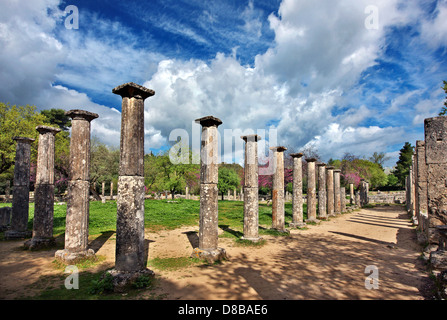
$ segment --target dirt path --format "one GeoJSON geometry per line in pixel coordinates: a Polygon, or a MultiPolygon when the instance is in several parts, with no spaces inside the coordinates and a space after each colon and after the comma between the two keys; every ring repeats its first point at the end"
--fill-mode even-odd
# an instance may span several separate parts
{"type": "MultiPolygon", "coordinates": [[[[187,267],[177,271],[155,270],[158,281],[157,294],[162,294],[168,299],[209,299],[263,299],[274,300],[353,299],[391,299],[420,300],[428,297],[430,283],[423,261],[419,259],[421,248],[417,245],[415,231],[402,207],[384,206],[371,209],[366,209],[337,217],[314,226],[309,226],[307,230],[291,230],[291,237],[264,237],[268,243],[259,248],[237,246],[232,239],[221,238],[219,245],[226,249],[230,259],[219,265],[187,267]],[[378,269],[379,289],[365,289],[366,266],[374,266],[378,269]]],[[[54,251],[42,252],[26,252],[18,249],[23,242],[11,242],[1,241],[0,246],[0,299],[11,299],[32,293],[30,286],[39,276],[60,273],[52,265],[54,251]]],[[[187,227],[179,229],[146,234],[146,238],[150,240],[149,249],[149,258],[183,257],[191,255],[193,249],[187,232],[198,231],[197,227],[187,227]]],[[[103,267],[113,267],[115,243],[111,234],[107,234],[93,242],[99,254],[107,257],[103,267]]]]}

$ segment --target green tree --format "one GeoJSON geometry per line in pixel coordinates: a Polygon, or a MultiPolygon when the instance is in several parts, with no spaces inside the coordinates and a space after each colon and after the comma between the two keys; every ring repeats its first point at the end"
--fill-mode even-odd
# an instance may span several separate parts
{"type": "Polygon", "coordinates": [[[390,159],[390,157],[386,156],[387,155],[383,152],[374,152],[372,156],[368,159],[372,162],[378,164],[382,169],[383,167],[384,162],[390,159]]]}
{"type": "MultiPolygon", "coordinates": [[[[447,98],[446,96],[446,101],[444,102],[444,106],[442,108],[440,114],[439,112],[439,116],[443,116],[446,115],[447,111],[447,98]]],[[[447,95],[447,81],[443,81],[444,86],[442,87],[441,87],[447,95]]]]}
{"type": "MultiPolygon", "coordinates": [[[[116,182],[119,174],[119,166],[120,154],[119,149],[106,146],[105,144],[100,142],[95,136],[91,140],[91,149],[90,172],[90,180],[91,190],[96,199],[100,199],[97,191],[102,190],[102,182],[107,182],[114,181],[114,185],[117,186],[116,182]]],[[[106,191],[110,189],[110,183],[106,183],[106,191]]]]}
{"type": "Polygon", "coordinates": [[[222,200],[224,200],[224,196],[228,191],[229,190],[233,190],[239,187],[240,185],[240,178],[236,171],[227,167],[220,166],[218,172],[218,185],[217,185],[219,192],[221,192],[222,196],[222,200]]]}
{"type": "Polygon", "coordinates": [[[65,110],[61,109],[50,109],[46,110],[42,110],[41,113],[42,114],[46,117],[49,123],[56,126],[65,131],[68,131],[71,126],[71,122],[70,117],[66,116],[65,114],[65,110]]]}
{"type": "Polygon", "coordinates": [[[392,173],[398,180],[398,184],[402,187],[406,186],[405,185],[405,179],[407,175],[408,177],[410,167],[412,163],[412,156],[414,151],[414,147],[408,142],[406,142],[400,151],[400,153],[399,158],[396,164],[396,166],[392,173]]]}
{"type": "MultiPolygon", "coordinates": [[[[46,117],[36,111],[36,107],[27,105],[25,106],[19,106],[0,103],[0,129],[1,133],[0,138],[0,176],[3,176],[9,179],[12,178],[12,172],[15,159],[15,154],[16,144],[12,137],[20,136],[32,138],[37,140],[38,136],[38,133],[35,128],[39,125],[50,125],[47,121],[46,117]]],[[[33,143],[31,146],[31,161],[35,163],[37,155],[37,143],[33,143]]]]}

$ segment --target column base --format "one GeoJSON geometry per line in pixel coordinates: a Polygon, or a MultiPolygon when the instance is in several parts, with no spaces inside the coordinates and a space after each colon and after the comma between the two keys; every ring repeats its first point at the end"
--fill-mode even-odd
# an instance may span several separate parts
{"type": "Polygon", "coordinates": [[[32,236],[32,231],[21,231],[13,230],[9,230],[4,233],[5,240],[13,240],[20,239],[31,238],[32,236]]]}
{"type": "Polygon", "coordinates": [[[306,223],[304,222],[291,222],[290,224],[289,222],[289,227],[294,228],[298,228],[305,227],[306,225],[306,223]]]}
{"type": "Polygon", "coordinates": [[[225,249],[221,248],[212,249],[204,250],[198,248],[194,248],[194,249],[190,257],[193,258],[198,258],[202,260],[206,260],[208,263],[212,263],[223,260],[225,260],[229,257],[227,257],[225,249]]]}
{"type": "Polygon", "coordinates": [[[56,244],[56,242],[54,238],[37,238],[37,237],[29,240],[24,243],[24,248],[26,249],[33,250],[46,249],[54,247],[56,244]]]}
{"type": "Polygon", "coordinates": [[[312,219],[306,219],[305,222],[308,223],[313,223],[311,222],[319,223],[320,221],[319,220],[315,218],[310,218],[312,219]]]}
{"type": "Polygon", "coordinates": [[[112,275],[113,292],[125,292],[126,290],[131,288],[134,283],[139,280],[143,277],[147,277],[151,278],[155,276],[155,273],[151,270],[147,268],[137,271],[133,271],[127,272],[114,269],[108,270],[104,275],[104,277],[108,275],[112,275]]]}
{"type": "Polygon", "coordinates": [[[57,250],[55,254],[55,258],[67,264],[75,264],[83,260],[90,258],[95,257],[95,254],[94,250],[90,249],[83,251],[76,252],[72,252],[67,249],[62,249],[64,250],[57,250]]]}
{"type": "Polygon", "coordinates": [[[255,243],[260,241],[261,239],[262,241],[262,237],[254,237],[256,238],[250,237],[245,237],[243,236],[239,239],[244,240],[250,241],[255,243]]]}

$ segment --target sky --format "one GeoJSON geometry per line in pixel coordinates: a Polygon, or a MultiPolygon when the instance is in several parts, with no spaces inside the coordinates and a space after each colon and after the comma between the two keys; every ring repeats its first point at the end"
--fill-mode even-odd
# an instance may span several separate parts
{"type": "Polygon", "coordinates": [[[447,1],[416,0],[322,0],[316,1],[294,0],[152,0],[148,1],[58,0],[0,0],[0,101],[14,105],[34,105],[39,110],[58,108],[68,110],[76,108],[98,113],[100,117],[92,122],[92,136],[110,146],[119,147],[121,98],[111,92],[113,88],[124,83],[133,82],[154,90],[156,95],[145,100],[145,152],[167,151],[181,136],[194,148],[200,143],[200,127],[194,120],[211,114],[224,122],[220,127],[222,159],[227,162],[243,163],[242,134],[256,133],[262,135],[259,154],[267,156],[269,147],[281,145],[293,153],[311,149],[317,151],[322,161],[342,158],[346,153],[368,158],[375,152],[384,152],[389,158],[384,166],[391,167],[398,161],[399,151],[405,143],[424,139],[424,119],[438,115],[446,98],[442,87],[447,75],[447,1]]]}

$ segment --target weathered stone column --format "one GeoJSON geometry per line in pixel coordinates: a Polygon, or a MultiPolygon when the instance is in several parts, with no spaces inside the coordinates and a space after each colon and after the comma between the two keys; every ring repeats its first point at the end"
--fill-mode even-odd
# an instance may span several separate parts
{"type": "Polygon", "coordinates": [[[339,169],[334,169],[334,212],[336,215],[341,214],[341,195],[340,180],[340,176],[341,170],[339,169]]]}
{"type": "Polygon", "coordinates": [[[14,176],[14,184],[10,230],[5,232],[5,238],[9,239],[26,238],[31,236],[31,233],[27,229],[29,213],[29,190],[30,168],[31,143],[36,140],[30,138],[22,137],[16,137],[12,139],[17,142],[15,159],[14,176]]]}
{"type": "Polygon", "coordinates": [[[346,212],[346,189],[343,187],[340,188],[341,194],[341,213],[346,212]]]}
{"type": "Polygon", "coordinates": [[[416,156],[415,160],[416,164],[416,212],[418,219],[418,224],[417,231],[418,239],[419,243],[424,243],[427,241],[426,228],[428,215],[427,217],[427,167],[425,161],[425,142],[420,140],[416,142],[416,156]]]}
{"type": "Polygon", "coordinates": [[[189,188],[187,185],[185,188],[185,199],[190,199],[189,192],[189,188]]]}
{"type": "Polygon", "coordinates": [[[120,146],[120,160],[117,199],[117,216],[116,239],[115,269],[109,272],[114,277],[115,291],[119,286],[134,282],[140,275],[153,275],[152,271],[146,268],[147,258],[147,252],[145,248],[144,231],[144,200],[145,196],[144,183],[144,99],[154,95],[154,91],[131,82],[115,87],[112,92],[122,97],[121,131],[120,146]]]}
{"type": "Polygon", "coordinates": [[[273,158],[275,169],[273,175],[272,216],[272,228],[278,231],[283,232],[288,232],[285,228],[285,220],[284,197],[284,152],[288,148],[281,146],[273,147],[269,148],[273,151],[273,158]]]}
{"type": "Polygon", "coordinates": [[[334,183],[334,167],[332,166],[328,166],[326,167],[327,173],[326,171],[327,199],[327,211],[328,217],[332,217],[335,216],[335,204],[334,183]]]}
{"type": "Polygon", "coordinates": [[[326,164],[324,163],[319,163],[317,164],[318,170],[318,217],[324,219],[328,218],[327,217],[327,204],[326,183],[326,164]]]}
{"type": "Polygon", "coordinates": [[[360,191],[358,190],[356,191],[355,192],[355,200],[356,206],[360,208],[361,206],[361,202],[360,191]]]}
{"type": "Polygon", "coordinates": [[[212,262],[226,258],[226,251],[222,248],[218,248],[218,191],[217,187],[218,181],[218,126],[222,124],[221,120],[212,116],[208,116],[194,120],[202,126],[201,146],[200,198],[200,211],[199,234],[199,247],[194,249],[191,256],[200,258],[212,262]]]}
{"type": "Polygon", "coordinates": [[[316,174],[315,170],[316,158],[310,158],[306,159],[307,165],[307,218],[306,222],[317,222],[316,214],[317,212],[316,208],[317,204],[316,193],[316,174]]]}
{"type": "Polygon", "coordinates": [[[39,133],[37,165],[36,172],[35,195],[35,203],[33,227],[33,235],[31,240],[25,242],[24,247],[30,249],[37,249],[47,247],[55,246],[55,240],[53,236],[54,196],[54,168],[55,146],[55,136],[62,129],[45,126],[37,126],[36,129],[39,133]]]}
{"type": "Polygon", "coordinates": [[[351,205],[355,205],[355,199],[354,190],[354,186],[351,182],[349,186],[350,188],[350,203],[351,205]]]}
{"type": "Polygon", "coordinates": [[[106,202],[105,195],[105,183],[103,180],[102,185],[102,203],[105,203],[106,202]]]}
{"type": "MultiPolygon", "coordinates": [[[[425,152],[427,175],[427,207],[428,211],[427,238],[432,251],[439,244],[438,251],[431,253],[430,258],[433,265],[433,259],[438,259],[443,257],[446,258],[447,252],[442,246],[441,238],[437,227],[447,225],[447,157],[447,117],[441,116],[440,117],[428,118],[424,120],[425,134],[425,152]]],[[[447,268],[446,264],[443,268],[447,268]]]]}
{"type": "Polygon", "coordinates": [[[75,263],[83,259],[94,255],[94,251],[88,248],[88,236],[89,230],[88,226],[89,216],[90,173],[90,149],[91,121],[99,116],[95,113],[77,109],[69,110],[64,114],[72,119],[70,147],[70,161],[66,219],[65,242],[64,249],[56,251],[55,256],[58,259],[66,263],[75,263]]]}
{"type": "Polygon", "coordinates": [[[10,180],[6,181],[5,192],[5,202],[8,203],[9,203],[10,199],[10,181],[8,181],[10,180]]]}
{"type": "Polygon", "coordinates": [[[292,208],[292,221],[289,225],[290,227],[297,228],[305,226],[303,211],[303,204],[302,181],[302,161],[303,153],[294,153],[290,154],[293,159],[293,179],[292,208]]]}
{"type": "Polygon", "coordinates": [[[113,181],[111,181],[110,186],[110,200],[113,200],[113,191],[114,185],[113,181]]]}
{"type": "Polygon", "coordinates": [[[368,204],[368,182],[361,178],[359,191],[360,197],[360,207],[362,207],[368,204]]]}
{"type": "Polygon", "coordinates": [[[243,235],[242,239],[244,239],[256,242],[260,240],[258,232],[259,221],[258,200],[258,146],[257,142],[262,138],[257,135],[240,136],[245,142],[245,152],[244,175],[244,218],[243,235]]]}

